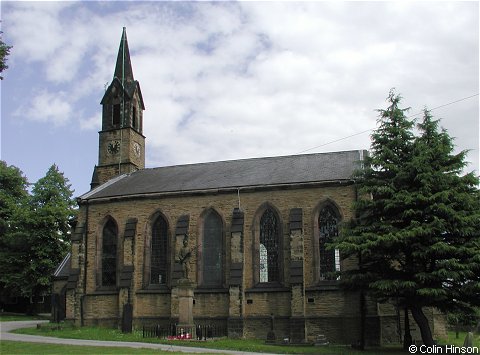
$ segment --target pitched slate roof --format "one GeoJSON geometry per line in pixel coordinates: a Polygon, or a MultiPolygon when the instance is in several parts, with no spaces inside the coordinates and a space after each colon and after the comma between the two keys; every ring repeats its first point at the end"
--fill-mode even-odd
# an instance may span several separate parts
{"type": "Polygon", "coordinates": [[[351,180],[352,174],[363,158],[364,151],[351,151],[259,158],[225,161],[153,168],[139,170],[133,173],[119,176],[81,196],[80,200],[160,193],[193,192],[198,191],[253,187],[262,187],[279,185],[351,180]]]}

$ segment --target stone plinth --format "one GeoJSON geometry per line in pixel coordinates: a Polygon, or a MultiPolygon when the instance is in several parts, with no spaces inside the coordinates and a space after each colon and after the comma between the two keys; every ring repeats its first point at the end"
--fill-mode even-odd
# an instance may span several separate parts
{"type": "Polygon", "coordinates": [[[194,338],[195,328],[193,320],[193,303],[194,291],[196,284],[187,279],[183,278],[177,281],[176,289],[176,293],[178,298],[178,316],[179,322],[177,326],[177,332],[179,336],[181,333],[186,332],[190,333],[194,338]]]}

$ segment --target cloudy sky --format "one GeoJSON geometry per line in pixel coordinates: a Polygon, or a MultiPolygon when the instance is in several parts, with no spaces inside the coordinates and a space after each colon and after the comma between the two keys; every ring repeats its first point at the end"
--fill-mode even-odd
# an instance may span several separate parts
{"type": "Polygon", "coordinates": [[[199,162],[370,148],[370,130],[376,127],[377,109],[386,107],[385,99],[393,86],[404,98],[404,105],[411,107],[409,115],[415,116],[426,106],[456,140],[457,149],[470,149],[468,171],[479,169],[479,2],[105,2],[29,2],[1,1],[3,41],[13,46],[1,87],[1,158],[21,169],[32,183],[38,180],[54,162],[71,182],[77,196],[88,191],[93,169],[98,159],[98,132],[101,126],[101,100],[106,86],[112,80],[122,27],[126,27],[135,79],[139,81],[145,102],[144,133],[147,138],[146,165],[150,167],[199,162]]]}

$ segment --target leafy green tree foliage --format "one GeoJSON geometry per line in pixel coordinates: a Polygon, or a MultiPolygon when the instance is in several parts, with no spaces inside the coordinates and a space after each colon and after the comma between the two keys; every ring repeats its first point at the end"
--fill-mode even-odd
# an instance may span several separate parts
{"type": "Polygon", "coordinates": [[[1,280],[6,290],[13,294],[31,297],[35,301],[43,291],[48,290],[51,284],[51,277],[54,270],[68,251],[70,238],[70,225],[75,213],[75,202],[72,198],[73,193],[67,180],[59,170],[57,166],[52,165],[45,176],[37,181],[33,186],[31,195],[28,195],[27,202],[18,210],[15,220],[7,230],[4,239],[5,249],[1,251],[4,255],[2,259],[9,261],[3,266],[1,280]]]}
{"type": "Polygon", "coordinates": [[[67,178],[59,171],[57,165],[52,165],[47,172],[46,176],[38,180],[34,185],[32,189],[31,204],[36,213],[37,226],[42,233],[46,235],[56,235],[58,239],[68,243],[70,239],[70,222],[74,215],[73,210],[77,203],[72,198],[73,192],[67,178]]]}
{"type": "Polygon", "coordinates": [[[343,279],[346,285],[365,288],[381,300],[395,299],[411,312],[421,332],[423,343],[433,346],[433,337],[424,311],[424,307],[436,307],[444,311],[456,309],[469,310],[480,301],[480,197],[478,189],[478,178],[472,173],[461,176],[461,172],[465,165],[466,152],[455,154],[452,139],[445,130],[440,130],[438,122],[433,120],[429,112],[425,109],[423,121],[418,125],[420,135],[416,137],[412,132],[413,124],[405,115],[405,109],[398,108],[401,98],[392,91],[389,96],[390,106],[385,110],[380,110],[379,128],[373,133],[371,154],[365,161],[364,169],[358,172],[359,199],[355,206],[357,218],[340,239],[337,246],[345,256],[357,256],[359,260],[359,269],[345,272],[343,279]]]}
{"type": "Polygon", "coordinates": [[[5,161],[0,161],[0,235],[3,236],[6,232],[17,209],[23,205],[28,195],[27,189],[28,187],[28,182],[19,169],[13,166],[8,166],[5,161]]]}
{"type": "Polygon", "coordinates": [[[28,240],[31,262],[25,269],[26,286],[23,291],[28,291],[32,296],[39,296],[40,292],[49,288],[51,284],[51,276],[56,267],[67,253],[70,239],[70,227],[69,222],[73,219],[75,202],[72,198],[73,193],[67,180],[56,165],[52,165],[44,177],[38,180],[33,186],[30,200],[31,214],[28,240]]]}
{"type": "MultiPolygon", "coordinates": [[[[10,50],[12,47],[5,44],[3,41],[1,36],[3,32],[0,31],[0,73],[1,73],[9,67],[6,65],[7,57],[9,54],[10,50]]],[[[0,75],[0,80],[3,80],[3,76],[0,75]]]]}
{"type": "Polygon", "coordinates": [[[0,261],[0,289],[2,298],[7,296],[21,294],[22,275],[17,273],[22,263],[21,257],[24,253],[25,246],[22,238],[16,238],[23,228],[21,221],[23,220],[25,210],[28,205],[28,183],[22,172],[17,168],[13,166],[8,166],[5,161],[0,161],[0,261]]]}

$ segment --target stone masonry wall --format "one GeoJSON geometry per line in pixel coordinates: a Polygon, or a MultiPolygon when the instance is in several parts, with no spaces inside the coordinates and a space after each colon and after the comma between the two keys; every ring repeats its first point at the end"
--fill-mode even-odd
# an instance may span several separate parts
{"type": "MultiPolygon", "coordinates": [[[[144,278],[144,258],[146,237],[154,216],[161,212],[167,221],[169,229],[170,269],[174,268],[175,226],[180,216],[189,215],[189,246],[198,248],[201,228],[200,217],[205,210],[213,209],[224,219],[225,251],[225,293],[211,293],[205,292],[195,293],[194,317],[213,317],[226,319],[231,316],[245,318],[245,337],[262,331],[256,324],[269,323],[270,315],[275,314],[277,326],[282,334],[288,334],[290,317],[303,314],[301,308],[305,307],[305,315],[358,317],[356,301],[342,293],[329,293],[318,297],[314,305],[308,303],[300,288],[296,290],[303,299],[296,301],[290,290],[290,261],[292,253],[290,243],[289,216],[291,209],[302,208],[303,222],[304,283],[303,287],[307,288],[315,285],[313,247],[315,210],[326,201],[333,202],[338,208],[343,220],[349,220],[352,215],[352,206],[355,196],[355,188],[351,185],[300,189],[268,190],[260,191],[240,191],[240,202],[237,192],[208,194],[193,196],[170,196],[89,204],[88,229],[86,295],[84,309],[86,319],[119,317],[118,290],[116,297],[102,293],[98,279],[100,262],[99,239],[104,224],[109,216],[117,222],[119,237],[118,250],[119,266],[133,262],[132,298],[134,319],[164,318],[174,314],[172,297],[167,288],[159,290],[144,288],[149,283],[144,278]],[[283,252],[283,291],[256,290],[252,264],[254,257],[254,221],[258,210],[266,203],[278,211],[281,223],[283,252]],[[243,296],[235,298],[229,295],[228,284],[232,250],[236,252],[239,246],[230,244],[237,239],[231,237],[232,211],[239,206],[244,215],[243,238],[243,254],[233,255],[234,262],[243,257],[243,281],[240,289],[243,296]],[[132,246],[124,250],[124,233],[126,222],[133,217],[138,220],[132,246]],[[232,309],[241,310],[242,314],[229,311],[232,309]],[[229,302],[235,302],[233,309],[229,302]],[[296,310],[292,315],[292,305],[296,310]],[[244,304],[238,305],[239,299],[244,304]]],[[[193,253],[189,263],[193,281],[197,283],[197,254],[193,253]]]]}

